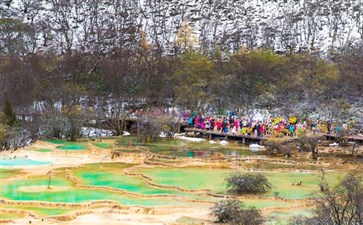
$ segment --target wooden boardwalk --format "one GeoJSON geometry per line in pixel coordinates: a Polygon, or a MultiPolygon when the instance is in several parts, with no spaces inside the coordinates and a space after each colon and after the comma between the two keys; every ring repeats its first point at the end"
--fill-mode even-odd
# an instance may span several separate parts
{"type": "MultiPolygon", "coordinates": [[[[350,135],[346,137],[349,140],[347,141],[351,141],[359,143],[363,143],[363,136],[361,135],[350,135]]],[[[337,135],[335,134],[323,134],[324,137],[328,140],[335,140],[337,137],[337,135]]]]}
{"type": "MultiPolygon", "coordinates": [[[[267,140],[273,137],[268,136],[262,137],[260,137],[255,135],[251,135],[237,134],[231,133],[217,132],[199,129],[193,128],[185,128],[185,131],[188,132],[193,132],[195,137],[197,133],[200,133],[202,136],[207,137],[210,139],[213,139],[217,137],[221,137],[225,139],[226,140],[232,139],[235,140],[240,140],[243,142],[241,143],[252,142],[258,142],[261,146],[262,144],[262,142],[267,140]]],[[[298,138],[288,137],[291,140],[295,140],[298,138]]]]}
{"type": "MultiPolygon", "coordinates": [[[[258,142],[262,145],[262,142],[274,137],[269,136],[259,137],[255,135],[246,135],[235,133],[231,133],[217,132],[199,129],[193,128],[185,128],[184,130],[187,132],[193,132],[195,137],[199,132],[203,137],[208,137],[209,139],[213,139],[217,137],[221,137],[225,139],[226,140],[230,139],[237,140],[241,140],[243,144],[244,143],[249,142],[258,142]]],[[[355,143],[363,144],[363,135],[350,135],[346,137],[348,141],[357,142],[355,143]]],[[[323,134],[319,134],[324,137],[328,140],[336,140],[337,136],[336,134],[331,134],[321,133],[323,134]]],[[[290,140],[297,140],[297,138],[295,137],[286,137],[290,140]]]]}

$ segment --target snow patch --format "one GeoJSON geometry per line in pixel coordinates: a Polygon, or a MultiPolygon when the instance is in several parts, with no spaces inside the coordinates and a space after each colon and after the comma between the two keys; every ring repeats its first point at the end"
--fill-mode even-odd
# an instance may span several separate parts
{"type": "Polygon", "coordinates": [[[113,135],[112,131],[104,129],[101,129],[89,127],[82,127],[81,130],[81,134],[86,137],[106,137],[111,136],[113,135]]]}
{"type": "Polygon", "coordinates": [[[206,140],[201,138],[196,138],[181,136],[175,136],[176,139],[188,141],[193,142],[203,142],[206,140]]]}
{"type": "Polygon", "coordinates": [[[227,141],[223,140],[219,143],[222,145],[227,145],[229,143],[227,141]]]}
{"type": "Polygon", "coordinates": [[[249,147],[250,151],[256,152],[257,151],[263,150],[265,147],[258,144],[250,144],[249,147]]]}

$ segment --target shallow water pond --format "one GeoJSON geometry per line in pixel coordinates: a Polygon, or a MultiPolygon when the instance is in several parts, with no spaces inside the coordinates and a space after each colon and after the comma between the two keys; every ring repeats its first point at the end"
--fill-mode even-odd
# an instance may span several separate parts
{"type": "Polygon", "coordinates": [[[304,217],[308,217],[312,216],[312,208],[300,209],[296,209],[292,208],[288,210],[278,211],[280,210],[273,211],[269,214],[268,219],[267,225],[286,225],[290,224],[288,220],[292,217],[298,217],[302,216],[304,217]]]}
{"type": "Polygon", "coordinates": [[[14,158],[10,159],[6,158],[0,158],[0,167],[4,167],[21,166],[26,166],[43,165],[48,165],[52,163],[49,161],[41,161],[25,158],[14,158]]]}
{"type": "Polygon", "coordinates": [[[68,143],[61,146],[56,147],[61,150],[75,151],[84,150],[86,149],[86,145],[84,144],[68,143]]]}
{"type": "Polygon", "coordinates": [[[52,150],[50,149],[43,148],[41,149],[34,150],[36,151],[45,153],[48,152],[52,152],[52,150]]]}
{"type": "Polygon", "coordinates": [[[117,145],[126,146],[137,146],[141,145],[147,147],[151,152],[159,154],[182,157],[202,157],[202,158],[210,156],[214,154],[222,154],[228,156],[239,156],[258,155],[262,153],[254,153],[249,150],[248,146],[244,146],[238,143],[230,142],[227,146],[223,146],[217,143],[214,144],[210,144],[209,141],[199,142],[198,143],[179,140],[171,139],[173,140],[163,139],[153,143],[138,143],[135,136],[129,136],[127,137],[122,137],[117,140],[117,145]]]}
{"type": "MultiPolygon", "coordinates": [[[[311,173],[289,172],[270,172],[265,174],[272,185],[272,189],[270,193],[267,194],[270,196],[278,196],[289,199],[300,199],[309,198],[313,192],[319,191],[318,182],[319,184],[319,173],[311,173]],[[302,184],[298,186],[297,183],[302,181],[302,184]]],[[[333,186],[336,185],[339,179],[343,174],[335,172],[331,172],[326,174],[327,181],[333,186]]]]}
{"type": "MultiPolygon", "coordinates": [[[[143,174],[153,179],[151,183],[168,186],[175,186],[186,189],[209,189],[214,193],[226,194],[226,185],[225,178],[231,173],[236,171],[229,169],[217,169],[202,167],[170,168],[168,167],[136,168],[134,164],[112,163],[94,163],[78,167],[58,168],[51,180],[51,189],[46,189],[50,178],[46,175],[38,176],[31,176],[26,179],[8,181],[1,185],[0,198],[22,201],[43,201],[50,202],[83,203],[98,200],[111,200],[124,205],[135,206],[187,206],[200,204],[183,200],[200,200],[214,202],[221,200],[220,198],[213,198],[205,193],[185,192],[173,189],[166,189],[150,186],[147,179],[135,176],[125,175],[125,170],[135,173],[143,174]],[[81,184],[95,186],[95,189],[86,189],[77,187],[64,175],[67,168],[73,176],[78,178],[81,184]],[[102,190],[102,187],[110,187],[147,196],[148,197],[137,197],[113,191],[102,190]],[[159,194],[174,195],[178,197],[154,197],[159,194]]],[[[318,190],[318,173],[282,172],[265,172],[266,176],[272,184],[272,190],[264,197],[278,196],[289,199],[303,199],[308,197],[311,192],[318,190]],[[302,180],[302,186],[294,185],[302,180]]],[[[271,208],[271,221],[284,221],[290,215],[309,215],[309,210],[295,209],[302,207],[303,202],[292,202],[269,199],[243,199],[245,207],[254,207],[258,209],[271,208]]],[[[65,208],[37,207],[19,206],[14,207],[10,205],[5,207],[25,210],[40,216],[62,215],[71,211],[80,210],[76,208],[69,210],[65,208]]],[[[328,181],[334,186],[343,174],[336,172],[330,172],[326,174],[328,181]]],[[[6,179],[19,172],[19,170],[2,169],[3,173],[2,179],[6,179]]]]}
{"type": "Polygon", "coordinates": [[[155,187],[148,185],[148,181],[140,177],[126,175],[123,173],[123,169],[131,167],[133,165],[123,164],[112,164],[97,164],[85,165],[84,167],[72,169],[74,175],[80,180],[82,184],[95,186],[106,187],[110,187],[123,190],[128,192],[145,195],[174,195],[190,199],[199,200],[204,200],[213,201],[213,198],[209,196],[196,193],[181,192],[181,191],[170,189],[166,189],[155,187]]]}
{"type": "Polygon", "coordinates": [[[93,143],[94,146],[105,149],[109,149],[112,148],[113,144],[111,143],[104,143],[100,142],[102,143],[93,143]]]}
{"type": "Polygon", "coordinates": [[[141,198],[130,196],[126,196],[118,193],[114,193],[109,191],[74,188],[65,180],[61,178],[53,178],[51,182],[51,188],[49,191],[43,188],[41,188],[29,191],[30,189],[40,187],[46,187],[48,184],[48,178],[45,176],[35,176],[37,177],[32,177],[28,180],[23,180],[13,181],[1,186],[1,190],[0,197],[2,197],[10,200],[31,201],[63,202],[70,203],[79,203],[100,200],[112,200],[120,203],[126,205],[154,206],[175,205],[187,205],[189,203],[169,198],[141,198]]]}
{"type": "Polygon", "coordinates": [[[49,142],[53,144],[60,145],[56,147],[58,148],[56,149],[72,151],[86,150],[87,148],[87,143],[85,142],[72,142],[64,140],[56,139],[47,140],[47,142],[49,142]]]}
{"type": "Polygon", "coordinates": [[[140,169],[134,172],[143,174],[152,178],[154,183],[170,186],[176,186],[188,189],[210,189],[214,191],[221,192],[225,191],[226,184],[224,180],[231,170],[225,169],[219,169],[197,168],[154,168],[140,169]]]}
{"type": "MultiPolygon", "coordinates": [[[[154,183],[162,184],[163,185],[176,186],[189,189],[209,189],[215,192],[219,192],[226,193],[226,184],[225,179],[230,173],[234,172],[233,170],[223,169],[193,168],[162,168],[146,168],[137,170],[137,173],[143,174],[152,178],[154,183]]],[[[265,196],[278,196],[289,199],[301,199],[310,197],[311,192],[318,191],[318,173],[283,172],[266,172],[264,173],[272,185],[272,190],[265,196]],[[302,185],[297,187],[296,183],[302,181],[302,185]]],[[[326,173],[327,181],[333,185],[337,183],[342,174],[336,172],[326,173]]]]}

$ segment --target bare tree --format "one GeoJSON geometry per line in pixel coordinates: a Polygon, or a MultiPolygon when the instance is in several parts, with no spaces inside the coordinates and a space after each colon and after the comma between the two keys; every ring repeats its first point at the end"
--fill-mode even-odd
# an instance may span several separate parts
{"type": "Polygon", "coordinates": [[[298,139],[298,149],[303,152],[306,151],[310,151],[312,154],[312,158],[315,159],[317,158],[318,148],[317,148],[319,141],[320,139],[321,141],[321,137],[315,136],[307,136],[306,134],[304,135],[298,139]]]}
{"type": "Polygon", "coordinates": [[[357,172],[352,172],[346,175],[338,185],[334,188],[330,188],[325,179],[323,175],[320,183],[321,189],[324,192],[321,194],[317,194],[315,197],[316,208],[313,212],[313,218],[307,220],[309,224],[334,225],[360,225],[363,220],[363,195],[362,176],[357,172]]]}

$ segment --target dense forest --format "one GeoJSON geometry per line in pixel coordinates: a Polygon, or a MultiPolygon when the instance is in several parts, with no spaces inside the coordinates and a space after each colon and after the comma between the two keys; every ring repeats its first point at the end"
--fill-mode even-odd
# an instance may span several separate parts
{"type": "MultiPolygon", "coordinates": [[[[0,138],[8,135],[9,127],[19,127],[15,121],[30,115],[32,122],[38,120],[40,124],[52,126],[64,118],[71,124],[81,124],[88,120],[123,115],[130,107],[148,109],[155,107],[175,107],[203,112],[211,111],[240,110],[246,114],[257,109],[262,109],[285,116],[318,113],[330,119],[341,120],[355,118],[358,122],[362,120],[363,96],[363,9],[361,0],[225,0],[221,1],[209,0],[160,0],[156,1],[148,0],[131,1],[127,0],[2,0],[0,4],[0,103],[3,107],[2,124],[0,128],[0,138]]],[[[38,131],[38,126],[26,129],[38,131]]]]}

